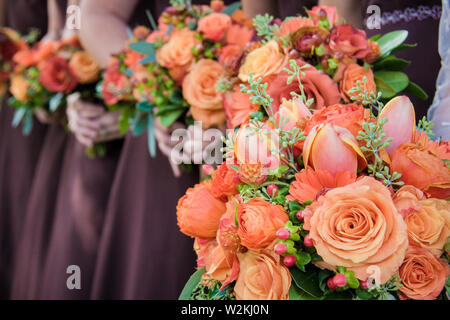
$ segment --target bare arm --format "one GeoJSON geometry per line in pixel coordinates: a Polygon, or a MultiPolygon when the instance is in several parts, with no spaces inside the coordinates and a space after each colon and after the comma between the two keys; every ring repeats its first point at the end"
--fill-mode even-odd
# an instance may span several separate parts
{"type": "Polygon", "coordinates": [[[83,0],[81,3],[81,24],[80,37],[84,47],[92,56],[100,66],[105,67],[107,66],[111,54],[118,53],[123,47],[128,38],[127,31],[127,21],[133,12],[137,4],[137,0],[129,0],[125,1],[121,0],[83,0]]]}
{"type": "Polygon", "coordinates": [[[346,0],[344,1],[340,0],[319,0],[320,5],[332,6],[336,6],[339,16],[345,18],[346,22],[353,25],[354,27],[361,28],[363,27],[363,17],[361,12],[362,6],[362,1],[358,0],[346,0]]]}
{"type": "Polygon", "coordinates": [[[269,14],[274,16],[277,17],[279,16],[277,8],[277,4],[276,1],[272,0],[242,0],[242,4],[244,12],[245,12],[246,16],[253,19],[256,15],[261,14],[269,13],[269,14]]]}
{"type": "Polygon", "coordinates": [[[44,40],[55,40],[60,38],[64,25],[64,18],[59,11],[58,4],[56,0],[47,0],[47,8],[48,22],[48,26],[47,33],[44,40]]]}

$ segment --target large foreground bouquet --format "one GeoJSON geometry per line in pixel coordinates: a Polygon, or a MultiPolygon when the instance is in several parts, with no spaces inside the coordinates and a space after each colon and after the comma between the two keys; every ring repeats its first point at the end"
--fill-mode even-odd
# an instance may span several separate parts
{"type": "MultiPolygon", "coordinates": [[[[345,91],[339,80],[332,79],[338,71],[330,72],[330,59],[322,71],[313,58],[300,55],[294,58],[281,49],[283,40],[266,39],[265,43],[255,43],[240,68],[237,81],[230,77],[219,81],[218,86],[232,88],[230,92],[253,109],[233,125],[225,140],[225,162],[206,180],[188,190],[178,203],[177,216],[181,232],[195,239],[198,270],[190,279],[181,295],[181,299],[428,299],[448,299],[450,236],[450,150],[449,141],[433,140],[432,124],[424,118],[416,124],[414,108],[407,96],[398,96],[387,101],[383,86],[375,85],[371,91],[366,88],[372,67],[362,65],[364,75],[345,91]],[[324,83],[334,90],[333,99],[327,102],[319,87],[324,83]],[[266,50],[262,57],[248,58],[257,50],[266,50]],[[265,65],[260,74],[258,59],[265,65]],[[278,89],[270,90],[275,78],[278,89]],[[247,76],[242,70],[250,63],[247,76]],[[312,74],[306,71],[314,67],[312,74]]],[[[330,28],[331,35],[340,27],[333,24],[334,16],[323,15],[329,8],[315,9],[310,12],[312,27],[330,28]]],[[[380,51],[372,60],[353,52],[356,67],[382,58],[383,46],[378,43],[380,51]]],[[[347,44],[364,45],[352,38],[347,44]]],[[[390,41],[385,47],[394,47],[390,41]]],[[[349,49],[344,41],[342,48],[349,49]]],[[[366,40],[369,47],[376,47],[366,40]]]]}

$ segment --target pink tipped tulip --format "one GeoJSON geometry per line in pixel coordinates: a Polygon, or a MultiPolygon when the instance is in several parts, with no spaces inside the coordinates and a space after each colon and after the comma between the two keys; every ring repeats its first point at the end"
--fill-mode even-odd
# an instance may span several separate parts
{"type": "Polygon", "coordinates": [[[384,107],[379,115],[378,119],[387,118],[388,120],[384,126],[383,129],[388,138],[394,138],[387,150],[389,153],[402,144],[410,142],[412,139],[415,128],[415,112],[414,107],[410,100],[407,96],[398,96],[389,101],[384,107]]]}
{"type": "Polygon", "coordinates": [[[284,130],[289,131],[293,129],[298,121],[304,118],[313,116],[312,114],[308,108],[307,108],[303,102],[298,99],[294,99],[293,101],[284,101],[281,105],[279,111],[275,115],[275,119],[280,128],[284,130]]]}
{"type": "Polygon", "coordinates": [[[303,157],[305,167],[311,166],[316,170],[325,170],[335,175],[340,171],[347,171],[352,173],[356,173],[357,169],[361,170],[366,167],[367,162],[357,143],[356,139],[351,132],[344,128],[327,123],[316,126],[312,129],[305,142],[303,157]]]}

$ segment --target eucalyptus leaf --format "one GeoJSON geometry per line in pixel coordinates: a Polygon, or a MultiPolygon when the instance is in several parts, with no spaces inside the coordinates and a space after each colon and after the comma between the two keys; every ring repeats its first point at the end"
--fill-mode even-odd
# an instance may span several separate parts
{"type": "Polygon", "coordinates": [[[49,102],[49,110],[52,112],[54,112],[61,106],[64,95],[60,92],[52,96],[49,102]]]}
{"type": "Polygon", "coordinates": [[[230,16],[237,10],[241,7],[241,3],[239,2],[235,2],[225,8],[222,12],[224,14],[226,14],[230,16]]]}
{"type": "Polygon", "coordinates": [[[23,107],[18,108],[15,112],[13,117],[12,124],[13,127],[17,127],[21,122],[25,115],[27,111],[27,109],[24,105],[23,107]]]}
{"type": "Polygon", "coordinates": [[[129,47],[130,49],[139,53],[145,56],[155,55],[156,50],[154,45],[155,44],[144,41],[138,41],[140,42],[135,42],[130,44],[129,47]]]}
{"type": "Polygon", "coordinates": [[[27,109],[27,111],[25,114],[24,118],[22,131],[25,136],[27,136],[31,133],[33,125],[33,111],[29,109],[27,109]]]}
{"type": "Polygon", "coordinates": [[[187,282],[179,297],[179,300],[189,300],[190,297],[195,288],[197,287],[201,280],[203,275],[204,274],[206,270],[205,268],[201,268],[194,273],[187,282]]]}
{"type": "Polygon", "coordinates": [[[147,117],[148,118],[147,131],[148,136],[147,136],[149,152],[152,158],[156,156],[156,141],[154,129],[154,118],[153,113],[149,113],[147,117]]]}
{"type": "Polygon", "coordinates": [[[131,125],[132,133],[134,136],[138,136],[142,134],[147,128],[147,117],[140,112],[138,111],[136,111],[134,116],[131,122],[131,125]]]}

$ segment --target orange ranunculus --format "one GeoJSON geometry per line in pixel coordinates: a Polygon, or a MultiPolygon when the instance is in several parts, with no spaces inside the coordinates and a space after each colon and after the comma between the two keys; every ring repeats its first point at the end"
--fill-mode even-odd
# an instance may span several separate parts
{"type": "Polygon", "coordinates": [[[424,193],[420,190],[410,185],[405,185],[398,190],[395,194],[393,199],[396,207],[399,213],[405,218],[409,214],[415,211],[419,211],[422,207],[419,201],[426,199],[424,193]]]}
{"type": "Polygon", "coordinates": [[[318,24],[322,17],[327,17],[329,23],[330,29],[334,27],[338,20],[337,8],[334,6],[327,6],[320,5],[312,7],[312,10],[305,10],[308,14],[313,20],[315,24],[318,24]]]}
{"type": "MultiPolygon", "coordinates": [[[[192,62],[194,57],[193,54],[192,49],[197,46],[200,42],[195,36],[195,32],[190,30],[186,28],[175,30],[171,33],[169,41],[156,51],[156,59],[159,64],[169,69],[173,69],[180,68],[187,71],[192,62]]],[[[180,81],[183,77],[179,77],[176,81],[180,81]]],[[[184,74],[180,72],[181,75],[184,74]]]]}
{"type": "Polygon", "coordinates": [[[203,33],[204,37],[207,39],[217,42],[219,41],[224,37],[225,33],[231,25],[232,22],[230,17],[226,14],[220,13],[212,13],[205,16],[200,19],[198,23],[198,30],[203,33]]]}
{"type": "Polygon", "coordinates": [[[218,50],[219,58],[219,63],[225,68],[229,70],[233,70],[237,68],[241,59],[243,55],[243,49],[240,47],[236,45],[227,45],[218,50]]]}
{"type": "Polygon", "coordinates": [[[99,79],[100,74],[100,70],[101,70],[99,66],[86,51],[82,51],[74,53],[70,60],[69,64],[81,84],[92,83],[99,79]]]}
{"type": "Polygon", "coordinates": [[[40,76],[40,81],[44,87],[48,90],[54,92],[58,92],[69,93],[78,85],[78,80],[72,69],[69,65],[66,60],[60,57],[56,56],[52,56],[39,64],[40,76]]]}
{"type": "Polygon", "coordinates": [[[13,58],[14,61],[21,66],[28,67],[32,65],[35,65],[52,55],[56,49],[56,43],[53,41],[49,41],[47,42],[39,42],[36,47],[32,49],[28,48],[20,51],[15,54],[13,58]]]}
{"type": "Polygon", "coordinates": [[[374,41],[368,40],[370,51],[366,57],[366,62],[371,63],[378,59],[380,55],[380,49],[378,43],[374,41]]]}
{"type": "Polygon", "coordinates": [[[389,153],[394,149],[398,147],[402,144],[411,142],[415,131],[415,111],[410,99],[406,96],[399,96],[394,98],[387,103],[379,114],[378,119],[387,119],[387,121],[383,127],[384,132],[388,138],[392,138],[393,140],[387,149],[389,153]]]}
{"type": "Polygon", "coordinates": [[[385,283],[395,274],[403,261],[408,244],[406,225],[396,208],[392,200],[390,191],[380,182],[371,177],[365,177],[352,184],[329,191],[304,211],[305,220],[304,229],[310,231],[310,236],[318,253],[323,259],[320,265],[334,271],[339,265],[355,272],[355,276],[361,280],[366,280],[370,275],[370,266],[377,266],[380,271],[380,283],[385,283]]]}
{"type": "Polygon", "coordinates": [[[227,30],[225,39],[228,45],[236,45],[242,48],[246,47],[246,46],[252,39],[254,34],[253,30],[245,26],[243,26],[236,24],[234,24],[227,30]]]}
{"type": "Polygon", "coordinates": [[[428,136],[425,132],[421,132],[420,130],[414,130],[412,141],[414,143],[425,148],[427,150],[441,159],[446,160],[450,160],[450,141],[436,141],[430,140],[428,136]]]}
{"type": "Polygon", "coordinates": [[[352,58],[358,59],[362,59],[366,57],[370,53],[370,49],[366,35],[365,31],[359,29],[355,29],[352,25],[348,24],[342,24],[335,27],[331,32],[329,46],[333,53],[342,53],[346,56],[352,58]]]}
{"type": "Polygon", "coordinates": [[[289,300],[289,291],[291,284],[291,276],[288,268],[281,264],[280,256],[274,253],[273,250],[262,250],[257,252],[253,251],[238,254],[240,265],[240,273],[234,288],[234,293],[237,300],[289,300]]]}
{"type": "Polygon", "coordinates": [[[450,168],[446,166],[445,162],[441,159],[432,151],[423,146],[411,143],[406,143],[393,150],[390,154],[390,170],[402,174],[401,180],[406,184],[415,186],[431,197],[435,198],[446,199],[450,198],[450,168]]]}
{"type": "Polygon", "coordinates": [[[292,130],[297,124],[301,120],[312,116],[310,110],[306,107],[304,103],[298,99],[292,100],[287,100],[282,103],[278,111],[274,116],[275,120],[281,129],[288,131],[292,130]]]}
{"type": "Polygon", "coordinates": [[[419,201],[419,206],[418,210],[414,210],[405,217],[409,239],[409,243],[414,246],[425,248],[438,257],[444,252],[444,247],[448,238],[450,235],[450,204],[448,201],[439,199],[428,199],[419,201]]]}
{"type": "Polygon", "coordinates": [[[313,21],[307,18],[301,17],[289,17],[283,21],[280,27],[279,32],[279,36],[284,36],[288,34],[296,31],[303,27],[308,26],[312,26],[314,25],[313,21]]]}
{"type": "MultiPolygon", "coordinates": [[[[186,100],[191,106],[191,112],[193,107],[198,110],[209,111],[220,111],[223,120],[225,120],[225,115],[222,104],[223,100],[223,94],[216,91],[215,86],[217,81],[222,75],[224,71],[222,66],[216,61],[208,59],[201,59],[191,69],[183,82],[183,95],[186,100]]],[[[204,128],[209,128],[208,123],[203,123],[204,128]]],[[[208,120],[206,119],[195,119],[198,120],[208,120]]]]}
{"type": "Polygon", "coordinates": [[[340,83],[340,89],[342,97],[346,102],[352,101],[352,97],[357,97],[359,93],[354,93],[350,94],[349,92],[353,87],[358,87],[357,81],[360,81],[360,86],[361,90],[366,90],[370,92],[376,93],[376,86],[373,73],[370,67],[367,71],[364,67],[354,64],[350,64],[345,70],[343,74],[343,78],[340,83]],[[363,81],[364,77],[367,79],[365,87],[363,81]]]}
{"type": "MultiPolygon", "coordinates": [[[[325,107],[339,103],[341,98],[337,85],[333,81],[329,76],[319,71],[312,66],[301,70],[306,74],[300,78],[303,85],[305,93],[308,99],[314,98],[314,103],[310,106],[314,109],[321,109],[325,107]]],[[[291,92],[300,93],[298,81],[294,79],[291,84],[287,84],[287,80],[291,76],[286,72],[282,70],[279,74],[269,79],[267,92],[274,100],[272,105],[274,112],[278,111],[280,105],[284,99],[291,99],[291,92]]],[[[300,59],[296,61],[298,65],[303,66],[307,63],[300,59]]]]}
{"type": "Polygon", "coordinates": [[[370,117],[370,111],[357,104],[337,104],[316,111],[307,123],[305,130],[305,135],[308,135],[315,126],[324,123],[328,123],[339,126],[348,130],[356,137],[357,137],[362,129],[362,125],[364,121],[368,121],[370,117]]]}
{"type": "Polygon", "coordinates": [[[427,300],[434,300],[442,291],[445,285],[446,280],[450,274],[449,266],[442,260],[435,256],[425,249],[412,246],[407,250],[405,259],[399,270],[399,276],[402,280],[402,285],[399,289],[401,298],[404,299],[427,300]]]}
{"type": "Polygon", "coordinates": [[[356,139],[350,131],[344,128],[328,123],[324,123],[314,127],[308,135],[304,144],[303,155],[303,159],[305,167],[311,166],[314,170],[325,170],[335,175],[340,171],[347,171],[351,173],[356,173],[357,169],[361,170],[366,167],[367,162],[360,148],[356,139]]]}
{"type": "Polygon", "coordinates": [[[224,163],[214,172],[212,180],[212,186],[211,190],[213,195],[218,198],[225,196],[226,197],[234,195],[238,193],[237,187],[240,183],[238,175],[238,172],[231,168],[225,163],[224,163]]]}
{"type": "Polygon", "coordinates": [[[248,122],[250,114],[254,112],[258,111],[259,107],[251,103],[250,99],[248,94],[245,94],[240,91],[239,86],[235,86],[234,91],[227,91],[224,96],[224,107],[227,119],[228,128],[231,129],[235,128],[248,122]]]}
{"type": "Polygon", "coordinates": [[[177,210],[177,215],[178,225],[181,232],[191,237],[210,238],[215,237],[219,226],[220,219],[226,210],[225,203],[213,196],[211,192],[211,181],[205,181],[188,189],[185,195],[178,201],[177,210]]]}
{"type": "Polygon", "coordinates": [[[272,204],[260,198],[254,198],[246,203],[242,203],[239,205],[237,215],[239,226],[238,234],[241,240],[242,245],[250,249],[264,249],[270,246],[276,239],[276,233],[278,229],[282,228],[289,219],[288,215],[282,206],[272,204]]]}
{"type": "Polygon", "coordinates": [[[139,61],[141,61],[144,57],[142,54],[132,50],[126,50],[125,59],[124,58],[124,63],[127,68],[132,70],[136,68],[138,65],[139,61]]]}
{"type": "Polygon", "coordinates": [[[309,167],[308,168],[295,175],[295,181],[292,182],[289,189],[289,194],[286,198],[290,201],[296,200],[302,203],[309,200],[314,202],[318,197],[331,189],[342,187],[355,182],[356,180],[356,172],[351,173],[347,171],[339,171],[335,176],[327,171],[321,170],[314,170],[309,167]]]}
{"type": "Polygon", "coordinates": [[[266,168],[263,164],[259,163],[245,163],[240,165],[239,170],[239,174],[238,176],[241,181],[249,185],[258,186],[262,184],[267,180],[268,172],[266,168]]]}
{"type": "Polygon", "coordinates": [[[287,58],[281,51],[280,47],[276,41],[270,41],[262,46],[250,52],[245,59],[245,60],[239,71],[239,79],[244,82],[248,82],[250,73],[253,73],[253,79],[264,78],[269,77],[267,76],[278,74],[284,67],[286,63],[287,58]]]}
{"type": "Polygon", "coordinates": [[[22,75],[14,74],[12,74],[10,80],[10,92],[18,101],[25,102],[28,98],[27,89],[28,91],[28,85],[26,80],[22,75]]]}

